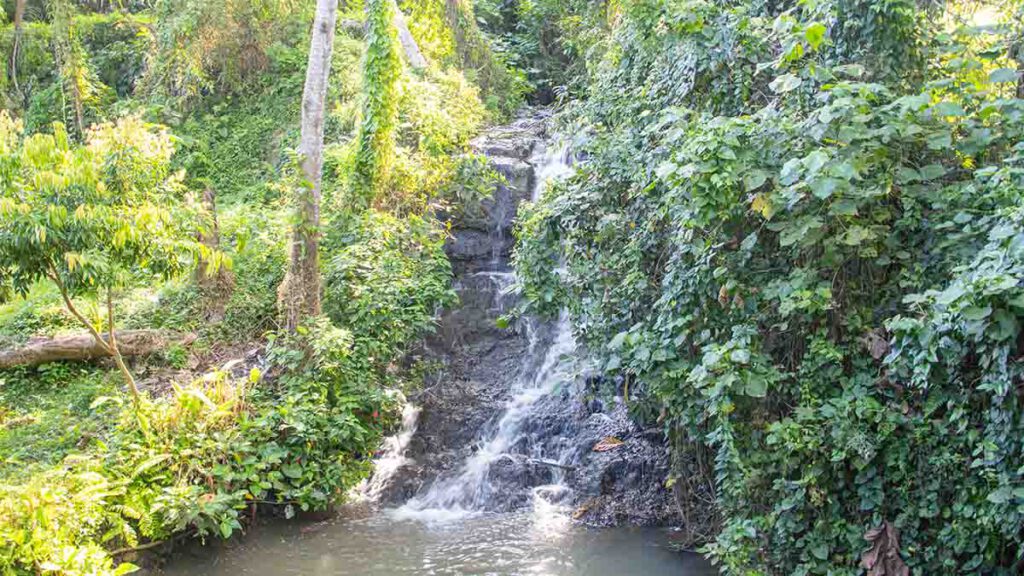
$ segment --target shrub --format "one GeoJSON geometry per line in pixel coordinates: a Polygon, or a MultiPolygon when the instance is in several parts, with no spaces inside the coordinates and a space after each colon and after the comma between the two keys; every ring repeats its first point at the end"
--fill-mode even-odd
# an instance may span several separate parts
{"type": "Polygon", "coordinates": [[[13,293],[24,295],[39,281],[53,282],[69,310],[92,335],[99,346],[114,358],[134,396],[138,396],[136,385],[121,357],[115,338],[115,294],[142,280],[157,277],[170,278],[186,270],[202,252],[216,268],[222,259],[194,240],[201,223],[196,209],[179,198],[179,181],[169,173],[169,159],[174,150],[166,131],[145,125],[137,118],[126,118],[115,124],[102,124],[90,131],[85,146],[72,146],[62,125],[56,123],[53,135],[37,134],[23,139],[20,124],[5,113],[0,117],[0,298],[5,300],[13,293]],[[105,300],[105,321],[98,324],[81,314],[72,300],[82,295],[105,300]],[[99,335],[106,324],[107,337],[99,335]]]}
{"type": "MultiPolygon", "coordinates": [[[[211,374],[189,386],[175,388],[173,396],[156,400],[144,399],[139,407],[148,427],[140,428],[136,410],[123,410],[117,429],[89,454],[71,454],[61,466],[35,476],[23,485],[0,487],[0,570],[17,575],[51,570],[63,574],[118,575],[134,569],[126,563],[116,567],[106,549],[166,539],[184,532],[198,536],[227,538],[242,529],[243,519],[258,502],[280,505],[290,517],[297,510],[323,510],[336,501],[369,472],[369,456],[378,444],[385,420],[381,414],[396,407],[380,390],[350,381],[336,366],[352,354],[350,337],[321,320],[299,341],[275,340],[270,358],[288,372],[275,382],[266,382],[257,370],[247,380],[233,381],[224,372],[211,374]],[[292,358],[304,358],[300,364],[289,364],[292,358]]],[[[120,397],[98,399],[93,406],[121,402],[120,397]]]]}
{"type": "MultiPolygon", "coordinates": [[[[939,35],[908,2],[878,3],[878,9],[893,10],[884,28],[852,27],[829,2],[774,14],[755,3],[628,2],[586,101],[567,116],[586,136],[586,163],[568,184],[554,189],[520,221],[517,263],[529,309],[551,312],[568,306],[581,339],[609,373],[623,375],[636,416],[663,420],[678,449],[710,454],[721,526],[706,552],[730,574],[858,574],[872,563],[865,550],[892,549],[914,573],[1013,573],[1021,566],[1024,453],[1021,446],[1021,270],[1024,101],[1012,97],[1016,76],[969,28],[939,35]],[[848,61],[838,35],[857,32],[859,48],[873,55],[865,63],[848,61]],[[934,66],[923,69],[917,47],[935,57],[934,66]],[[922,88],[901,82],[919,75],[931,81],[922,88]]],[[[669,483],[698,472],[676,468],[669,483]]]]}
{"type": "Polygon", "coordinates": [[[366,363],[355,367],[359,376],[381,382],[389,365],[398,359],[408,344],[417,336],[433,328],[437,310],[453,302],[456,297],[451,287],[451,268],[443,249],[444,235],[437,222],[413,216],[402,219],[383,213],[371,211],[352,223],[349,230],[339,230],[328,241],[332,255],[326,263],[324,311],[334,322],[352,330],[354,358],[366,363]]]}

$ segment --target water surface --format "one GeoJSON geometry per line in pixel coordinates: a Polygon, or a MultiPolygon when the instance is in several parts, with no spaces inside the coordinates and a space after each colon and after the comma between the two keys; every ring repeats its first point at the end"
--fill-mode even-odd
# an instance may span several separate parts
{"type": "Polygon", "coordinates": [[[281,523],[260,527],[254,533],[235,542],[193,551],[173,560],[165,572],[166,576],[345,576],[424,575],[675,576],[702,576],[716,573],[699,557],[674,551],[669,544],[670,532],[652,529],[588,529],[572,525],[564,516],[539,517],[536,513],[482,514],[439,523],[420,520],[405,520],[385,512],[362,518],[345,518],[297,529],[296,523],[281,523]]]}

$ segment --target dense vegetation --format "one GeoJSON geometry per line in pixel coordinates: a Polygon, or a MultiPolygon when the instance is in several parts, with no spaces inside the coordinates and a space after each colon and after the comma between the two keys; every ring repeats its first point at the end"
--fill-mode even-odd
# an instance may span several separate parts
{"type": "Polygon", "coordinates": [[[685,512],[687,534],[726,574],[1016,574],[1024,570],[1024,139],[1024,4],[1018,0],[374,0],[342,2],[332,28],[314,26],[328,0],[6,0],[0,37],[0,352],[39,338],[86,332],[107,362],[47,362],[0,369],[0,574],[108,575],[128,573],[136,550],[182,537],[228,538],[267,509],[286,515],[330,508],[363,478],[416,370],[402,370],[410,344],[432,328],[436,309],[454,303],[442,215],[475,205],[498,181],[468,143],[487,124],[509,118],[525,101],[555,105],[579,163],[577,173],[520,213],[516,257],[524,313],[553,315],[568,309],[578,338],[639,421],[664,427],[673,455],[672,488],[685,512]],[[143,329],[173,336],[147,356],[122,358],[119,336],[143,329]],[[405,25],[427,64],[420,65],[401,40],[405,25]],[[290,306],[302,290],[316,298],[290,306]]]}
{"type": "Polygon", "coordinates": [[[572,76],[545,77],[579,98],[563,113],[583,163],[574,179],[552,190],[522,218],[517,263],[529,311],[570,309],[577,331],[640,417],[664,423],[674,446],[676,487],[685,503],[710,484],[718,514],[706,531],[706,553],[730,574],[900,574],[906,565],[914,574],[1019,573],[1024,565],[1024,402],[1021,371],[1024,234],[1022,223],[1024,96],[1021,4],[892,0],[792,2],[674,0],[640,0],[605,4],[537,2],[548,14],[541,29],[520,17],[506,35],[543,44],[554,22],[558,51],[586,68],[572,76]]]}
{"type": "Polygon", "coordinates": [[[397,368],[411,342],[432,328],[436,309],[453,301],[443,225],[432,216],[468,195],[486,193],[479,160],[464,153],[484,122],[499,120],[519,106],[524,84],[489,48],[478,27],[465,28],[465,6],[449,15],[442,1],[350,2],[339,10],[327,74],[319,258],[323,281],[323,313],[287,331],[279,311],[279,290],[288,268],[288,229],[300,227],[293,216],[295,192],[308,186],[297,153],[313,7],[287,0],[104,2],[51,0],[4,3],[8,23],[0,29],[0,50],[4,55],[0,130],[0,348],[16,348],[32,338],[88,332],[116,364],[51,363],[0,370],[0,574],[119,574],[129,572],[132,550],[180,537],[227,538],[267,507],[290,517],[301,510],[323,510],[340,501],[366,475],[382,434],[393,425],[404,387],[415,384],[397,368]],[[121,358],[118,340],[130,328],[194,335],[142,357],[121,358]],[[394,31],[395,9],[402,9],[429,65],[416,70],[402,60],[394,31]]]}

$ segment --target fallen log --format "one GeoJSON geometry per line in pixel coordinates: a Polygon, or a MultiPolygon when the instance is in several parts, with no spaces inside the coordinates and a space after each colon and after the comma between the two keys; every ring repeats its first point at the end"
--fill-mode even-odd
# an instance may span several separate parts
{"type": "MultiPolygon", "coordinates": [[[[23,347],[0,351],[0,369],[24,366],[34,366],[57,361],[85,361],[111,357],[109,351],[98,343],[91,334],[82,334],[49,338],[39,338],[31,340],[23,347]]],[[[173,344],[188,345],[196,339],[195,335],[159,330],[120,330],[115,333],[117,344],[122,356],[127,357],[147,355],[164,349],[173,344]]],[[[104,342],[108,341],[109,335],[103,335],[104,342]]]]}

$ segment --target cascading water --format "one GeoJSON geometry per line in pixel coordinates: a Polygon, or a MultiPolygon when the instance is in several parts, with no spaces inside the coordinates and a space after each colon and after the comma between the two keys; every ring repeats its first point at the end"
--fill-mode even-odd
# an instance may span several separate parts
{"type": "MultiPolygon", "coordinates": [[[[475,453],[466,460],[458,474],[438,480],[425,495],[412,499],[397,512],[402,517],[456,517],[485,508],[492,489],[488,481],[488,474],[494,463],[507,456],[510,448],[524,443],[533,444],[523,426],[536,404],[559,386],[570,382],[574,376],[572,356],[576,348],[567,317],[559,320],[551,343],[544,352],[544,358],[540,368],[531,380],[518,382],[513,390],[513,395],[500,419],[484,437],[475,453]]],[[[541,461],[549,455],[537,453],[528,455],[541,461]]]]}
{"type": "MultiPolygon", "coordinates": [[[[393,513],[398,518],[440,520],[457,518],[486,509],[495,491],[503,488],[490,482],[490,470],[503,459],[512,458],[511,451],[535,461],[553,463],[555,482],[533,488],[534,511],[545,513],[537,516],[550,519],[568,490],[560,481],[562,454],[545,454],[545,444],[523,428],[539,402],[561,386],[569,386],[576,376],[575,354],[576,345],[568,319],[564,314],[554,326],[545,346],[537,347],[539,330],[528,320],[526,328],[529,338],[529,354],[537,358],[524,360],[522,373],[517,376],[511,387],[511,396],[500,417],[479,437],[477,449],[464,462],[457,473],[438,478],[426,493],[413,498],[393,513]]],[[[531,198],[536,202],[550,183],[572,174],[569,146],[544,146],[531,159],[536,171],[531,198]]],[[[514,275],[510,272],[481,272],[497,284],[495,307],[504,313],[514,275]]]]}
{"type": "Polygon", "coordinates": [[[536,182],[530,199],[536,203],[551,183],[566,178],[574,172],[572,148],[569,143],[556,141],[541,147],[533,156],[533,160],[536,167],[536,182]]]}
{"type": "Polygon", "coordinates": [[[416,431],[420,408],[410,402],[406,402],[403,408],[401,426],[397,434],[384,439],[383,445],[379,454],[374,460],[374,472],[371,478],[359,485],[353,492],[352,496],[357,498],[376,501],[398,470],[409,462],[406,452],[413,436],[416,431]]]}

